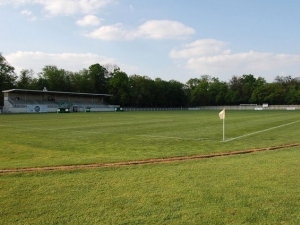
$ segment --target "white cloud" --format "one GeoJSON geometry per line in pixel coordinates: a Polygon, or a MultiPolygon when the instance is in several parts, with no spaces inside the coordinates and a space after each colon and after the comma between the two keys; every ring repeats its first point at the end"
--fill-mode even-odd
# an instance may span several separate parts
{"type": "MultiPolygon", "coordinates": [[[[178,49],[173,49],[170,53],[170,57],[177,60],[175,62],[179,65],[184,61],[184,67],[200,75],[206,74],[219,77],[227,73],[227,76],[247,74],[251,73],[254,74],[266,74],[277,71],[281,71],[281,73],[288,73],[290,67],[300,65],[300,55],[283,54],[279,54],[264,52],[248,51],[248,52],[232,54],[230,49],[226,48],[228,44],[224,42],[211,39],[202,39],[186,45],[178,49]]],[[[277,74],[273,74],[275,77],[277,74]]]]}
{"type": "Polygon", "coordinates": [[[85,36],[89,37],[102,40],[116,40],[125,39],[129,39],[130,32],[127,30],[123,29],[123,28],[122,24],[114,24],[116,25],[107,26],[103,26],[95,30],[85,36]]]}
{"type": "Polygon", "coordinates": [[[212,39],[201,39],[196,41],[189,44],[184,45],[182,49],[180,50],[173,49],[170,53],[170,57],[173,58],[187,58],[194,57],[207,56],[211,56],[222,53],[225,54],[229,54],[231,50],[227,49],[224,49],[228,44],[224,42],[212,39]]]}
{"type": "Polygon", "coordinates": [[[64,14],[68,15],[72,14],[81,13],[87,14],[92,13],[99,10],[103,8],[109,4],[113,3],[116,0],[1,0],[0,5],[3,4],[13,4],[17,6],[21,5],[32,4],[37,4],[42,5],[43,8],[48,14],[53,15],[64,14]]]}
{"type": "Polygon", "coordinates": [[[95,26],[99,25],[101,20],[96,16],[92,15],[86,15],[85,17],[77,21],[76,22],[77,25],[82,26],[95,26]]]}
{"type": "Polygon", "coordinates": [[[131,5],[129,7],[131,12],[132,11],[133,12],[134,11],[134,7],[135,6],[131,5]]]}
{"type": "Polygon", "coordinates": [[[300,62],[300,55],[277,54],[271,53],[263,53],[251,51],[245,53],[229,54],[223,54],[212,56],[203,57],[195,58],[189,58],[187,62],[187,67],[190,69],[207,74],[214,74],[227,72],[238,73],[249,73],[266,71],[271,70],[278,69],[290,66],[300,62]]]}
{"type": "Polygon", "coordinates": [[[20,12],[22,13],[20,14],[27,16],[28,20],[33,21],[35,21],[37,19],[32,12],[33,11],[28,10],[24,10],[20,12]]]}
{"type": "Polygon", "coordinates": [[[10,65],[14,66],[17,74],[23,69],[33,69],[35,73],[41,72],[42,68],[47,65],[54,65],[58,67],[66,70],[75,72],[83,69],[88,67],[93,64],[98,63],[102,65],[109,64],[117,65],[122,68],[121,66],[127,67],[133,69],[134,67],[127,66],[120,63],[115,59],[90,53],[83,54],[73,53],[62,53],[56,54],[41,52],[33,52],[19,51],[5,56],[6,60],[10,63],[10,65]]]}
{"type": "Polygon", "coordinates": [[[49,13],[53,15],[62,14],[66,14],[85,13],[89,13],[94,12],[99,9],[105,6],[108,2],[108,0],[97,0],[99,1],[93,0],[63,0],[65,1],[57,0],[48,0],[44,1],[39,1],[39,3],[43,5],[45,10],[49,13]]]}
{"type": "Polygon", "coordinates": [[[28,10],[24,10],[20,12],[22,13],[21,14],[23,15],[30,16],[34,14],[30,11],[28,10]]]}
{"type": "Polygon", "coordinates": [[[146,22],[137,28],[132,30],[124,28],[122,24],[118,24],[107,26],[103,26],[86,35],[86,36],[102,40],[121,40],[123,39],[130,40],[138,38],[157,39],[174,39],[185,38],[195,33],[194,29],[188,27],[181,23],[176,21],[164,20],[151,20],[146,22]]]}
{"type": "Polygon", "coordinates": [[[195,30],[189,27],[188,27],[181,23],[176,21],[164,20],[152,20],[145,22],[143,25],[139,26],[137,33],[139,37],[140,36],[141,36],[152,39],[170,39],[185,38],[195,33],[195,30]]]}

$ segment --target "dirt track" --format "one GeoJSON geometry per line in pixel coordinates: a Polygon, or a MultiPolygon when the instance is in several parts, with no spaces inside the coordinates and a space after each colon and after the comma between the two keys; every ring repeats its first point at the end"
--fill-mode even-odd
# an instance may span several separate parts
{"type": "Polygon", "coordinates": [[[261,151],[276,150],[294,147],[300,146],[300,143],[294,143],[296,144],[291,144],[279,146],[268,147],[264,148],[244,150],[238,151],[229,152],[217,153],[202,155],[185,156],[179,157],[160,158],[135,161],[120,162],[110,163],[88,164],[78,165],[68,165],[58,166],[40,167],[20,168],[4,169],[0,170],[0,174],[24,172],[54,171],[73,170],[93,168],[118,167],[123,166],[141,165],[146,164],[163,163],[192,160],[210,158],[224,156],[228,156],[242,154],[247,154],[261,151]]]}

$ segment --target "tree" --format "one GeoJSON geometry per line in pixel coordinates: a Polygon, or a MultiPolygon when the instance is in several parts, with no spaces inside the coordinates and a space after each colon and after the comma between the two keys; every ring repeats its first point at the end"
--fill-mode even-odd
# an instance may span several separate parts
{"type": "Polygon", "coordinates": [[[98,93],[103,94],[108,92],[108,77],[109,73],[107,71],[104,67],[97,63],[90,66],[88,72],[89,70],[88,76],[89,74],[89,79],[91,87],[93,87],[92,93],[98,93]]]}
{"type": "MultiPolygon", "coordinates": [[[[252,97],[252,94],[256,88],[258,88],[265,83],[264,79],[259,77],[257,80],[252,74],[248,74],[250,75],[244,75],[240,77],[234,76],[232,78],[229,83],[229,91],[227,95],[227,102],[233,104],[247,104],[251,102],[252,101],[256,100],[255,96],[252,97]]],[[[258,90],[255,91],[258,92],[258,90]]]]}
{"type": "Polygon", "coordinates": [[[288,90],[286,95],[285,102],[288,104],[299,104],[300,102],[300,90],[295,87],[296,86],[291,86],[288,90]]]}
{"type": "Polygon", "coordinates": [[[256,104],[263,104],[264,102],[264,98],[265,98],[264,94],[264,90],[266,85],[267,84],[265,79],[261,77],[258,77],[256,80],[255,84],[255,88],[252,93],[250,100],[251,103],[256,104]]]}
{"type": "Polygon", "coordinates": [[[209,97],[208,93],[209,87],[211,81],[211,77],[207,75],[203,75],[199,80],[193,80],[196,81],[192,84],[195,85],[191,91],[191,104],[194,106],[199,106],[208,105],[209,101],[209,97]]]}
{"type": "Polygon", "coordinates": [[[214,77],[215,78],[212,78],[210,83],[208,92],[209,100],[209,104],[212,105],[226,105],[226,100],[225,96],[227,95],[228,91],[228,86],[226,82],[220,82],[219,79],[214,77]]]}
{"type": "Polygon", "coordinates": [[[72,91],[70,76],[71,72],[66,71],[62,69],[58,69],[57,67],[52,65],[48,65],[43,68],[41,73],[39,74],[40,80],[46,85],[43,87],[47,87],[48,90],[57,91],[72,91]]]}
{"type": "Polygon", "coordinates": [[[149,78],[150,77],[137,75],[133,75],[129,77],[130,98],[130,106],[141,107],[152,107],[154,102],[154,95],[153,97],[154,89],[154,81],[149,78]]]}
{"type": "Polygon", "coordinates": [[[111,98],[112,105],[113,104],[119,104],[123,106],[127,106],[129,103],[129,79],[126,73],[121,71],[120,71],[119,67],[118,69],[114,69],[113,73],[111,73],[111,77],[109,81],[109,93],[113,95],[111,98]]]}
{"type": "Polygon", "coordinates": [[[88,93],[92,92],[92,88],[90,84],[89,85],[88,70],[86,69],[84,69],[78,72],[75,72],[70,74],[70,81],[72,89],[75,92],[88,93]]]}
{"type": "Polygon", "coordinates": [[[167,97],[165,93],[165,91],[167,88],[168,82],[163,80],[160,78],[156,78],[154,81],[154,88],[153,92],[154,98],[153,106],[156,107],[162,107],[166,106],[168,102],[167,97]]]}
{"type": "Polygon", "coordinates": [[[33,84],[33,77],[34,73],[32,69],[24,69],[22,70],[21,70],[20,74],[17,80],[17,88],[22,89],[31,89],[33,84]]]}
{"type": "Polygon", "coordinates": [[[189,79],[186,83],[184,87],[185,93],[187,97],[188,101],[188,105],[193,105],[192,98],[192,93],[193,91],[196,87],[201,81],[200,79],[196,78],[191,78],[193,79],[189,79]]]}
{"type": "Polygon", "coordinates": [[[299,104],[300,100],[299,96],[300,90],[300,84],[299,80],[295,79],[294,79],[290,76],[282,77],[284,76],[277,76],[275,79],[275,83],[281,85],[282,88],[286,97],[285,96],[284,102],[285,100],[285,104],[299,104]]]}
{"type": "Polygon", "coordinates": [[[186,84],[187,88],[189,88],[191,90],[195,89],[195,88],[201,81],[201,79],[197,78],[191,78],[193,79],[189,79],[186,84]]]}
{"type": "Polygon", "coordinates": [[[183,84],[175,80],[170,80],[170,81],[166,83],[166,86],[165,93],[167,101],[165,104],[165,106],[170,107],[181,107],[186,105],[187,99],[186,94],[185,96],[184,86],[183,84]]]}
{"type": "Polygon", "coordinates": [[[263,102],[270,104],[285,104],[285,91],[282,85],[278,83],[268,83],[270,84],[266,84],[262,90],[264,98],[263,102]]]}
{"type": "Polygon", "coordinates": [[[256,86],[256,78],[251,74],[247,75],[243,75],[241,80],[242,82],[242,101],[245,103],[250,103],[251,96],[253,91],[255,90],[256,86]]]}
{"type": "Polygon", "coordinates": [[[10,66],[6,60],[2,55],[2,53],[0,53],[0,105],[3,105],[3,92],[1,91],[11,89],[15,87],[15,84],[17,77],[14,71],[14,67],[10,66]]]}
{"type": "Polygon", "coordinates": [[[226,97],[227,97],[227,102],[229,102],[232,104],[238,104],[245,103],[243,99],[243,95],[242,93],[243,89],[242,85],[243,86],[241,77],[233,76],[231,80],[229,82],[229,91],[226,97]]]}

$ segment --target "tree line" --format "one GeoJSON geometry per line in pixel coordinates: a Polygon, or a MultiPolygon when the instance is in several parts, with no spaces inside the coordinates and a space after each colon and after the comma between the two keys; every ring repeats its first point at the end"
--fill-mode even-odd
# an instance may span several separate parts
{"type": "Polygon", "coordinates": [[[221,81],[217,78],[206,75],[196,78],[189,79],[185,84],[175,80],[165,81],[160,78],[152,79],[146,76],[140,75],[128,75],[118,67],[114,65],[107,65],[93,64],[87,69],[83,69],[77,72],[72,72],[58,68],[54,65],[47,65],[36,75],[32,69],[24,69],[17,75],[13,66],[10,65],[0,52],[0,106],[3,105],[3,90],[14,89],[24,89],[41,90],[45,87],[50,91],[78,92],[83,93],[112,94],[108,102],[110,104],[117,104],[123,107],[176,107],[199,106],[229,105],[250,104],[300,104],[300,80],[289,76],[277,76],[273,83],[267,83],[265,79],[261,77],[256,78],[251,74],[239,76],[234,76],[227,82],[221,81]]]}

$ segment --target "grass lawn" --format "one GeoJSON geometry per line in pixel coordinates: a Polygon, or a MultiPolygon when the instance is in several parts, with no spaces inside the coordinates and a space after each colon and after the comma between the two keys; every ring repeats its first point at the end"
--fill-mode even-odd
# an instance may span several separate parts
{"type": "Polygon", "coordinates": [[[218,118],[218,111],[163,111],[157,112],[88,113],[52,114],[38,114],[0,115],[0,169],[82,164],[126,161],[165,157],[193,155],[240,150],[288,144],[299,142],[300,130],[300,115],[298,111],[226,111],[225,134],[227,142],[222,142],[223,121],[218,118]]]}
{"type": "Polygon", "coordinates": [[[300,148],[296,148],[274,151],[268,151],[250,154],[163,164],[144,165],[115,168],[105,168],[71,171],[5,174],[0,175],[0,224],[108,224],[252,224],[300,224],[300,162],[300,148]]]}
{"type": "MultiPolygon", "coordinates": [[[[267,151],[248,154],[169,163],[62,171],[4,173],[0,175],[0,224],[161,224],[300,224],[300,161],[300,147],[294,147],[275,151],[267,151]]],[[[300,130],[299,126],[300,118],[298,111],[226,111],[225,132],[226,142],[222,142],[222,132],[223,122],[219,120],[217,111],[166,111],[162,112],[85,113],[59,114],[40,114],[0,115],[0,169],[115,162],[216,153],[299,143],[300,130]]]]}

